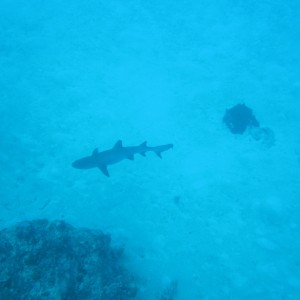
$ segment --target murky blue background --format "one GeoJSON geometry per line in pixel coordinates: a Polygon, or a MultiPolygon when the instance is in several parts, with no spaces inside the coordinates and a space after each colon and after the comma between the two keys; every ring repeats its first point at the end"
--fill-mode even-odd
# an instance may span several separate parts
{"type": "Polygon", "coordinates": [[[221,0],[217,1],[144,1],[98,0],[32,1],[0,0],[0,227],[4,228],[19,221],[39,218],[62,219],[74,225],[101,229],[111,233],[115,242],[125,244],[130,268],[141,278],[139,299],[152,300],[169,280],[178,280],[178,300],[187,299],[300,299],[300,181],[300,103],[300,4],[294,0],[256,1],[221,0]],[[97,170],[82,171],[71,168],[72,161],[89,154],[97,147],[101,150],[109,149],[120,138],[125,146],[138,145],[146,139],[151,146],[174,142],[174,149],[165,153],[162,161],[151,153],[145,158],[137,156],[135,161],[124,161],[110,167],[111,178],[107,178],[97,170]],[[225,110],[238,103],[247,103],[263,127],[271,128],[275,137],[274,145],[268,146],[246,134],[241,136],[232,135],[222,122],[225,110]]]}

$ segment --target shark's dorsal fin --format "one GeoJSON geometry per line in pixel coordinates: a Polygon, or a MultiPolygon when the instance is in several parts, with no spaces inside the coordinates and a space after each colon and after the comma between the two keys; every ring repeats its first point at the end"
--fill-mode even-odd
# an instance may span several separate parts
{"type": "Polygon", "coordinates": [[[106,165],[99,165],[98,167],[102,172],[105,176],[109,177],[110,176],[106,165]]]}
{"type": "Polygon", "coordinates": [[[96,156],[98,153],[98,148],[95,148],[92,153],[92,156],[96,156]]]}
{"type": "MultiPolygon", "coordinates": [[[[147,147],[147,141],[144,141],[144,142],[140,144],[140,147],[147,147]]],[[[146,155],[145,156],[146,151],[143,151],[139,153],[141,154],[141,155],[145,157],[146,155]]]]}
{"type": "Polygon", "coordinates": [[[115,149],[124,147],[122,145],[122,140],[118,140],[114,146],[113,148],[115,149]]]}

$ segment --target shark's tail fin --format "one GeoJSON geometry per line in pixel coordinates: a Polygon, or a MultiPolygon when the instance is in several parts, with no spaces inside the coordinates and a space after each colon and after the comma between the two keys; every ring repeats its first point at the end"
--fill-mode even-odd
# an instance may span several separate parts
{"type": "Polygon", "coordinates": [[[167,144],[165,145],[154,147],[153,151],[154,151],[159,158],[162,158],[161,153],[171,148],[173,148],[173,144],[167,144]]]}

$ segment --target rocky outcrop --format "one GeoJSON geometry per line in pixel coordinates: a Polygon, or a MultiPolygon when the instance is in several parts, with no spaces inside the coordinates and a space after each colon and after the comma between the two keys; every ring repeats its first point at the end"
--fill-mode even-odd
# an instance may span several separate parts
{"type": "Polygon", "coordinates": [[[123,260],[123,250],[112,248],[110,241],[110,236],[99,231],[83,229],[77,229],[62,221],[50,222],[46,220],[37,220],[21,223],[13,227],[1,230],[0,235],[0,299],[10,300],[35,299],[51,299],[74,300],[78,299],[117,300],[125,300],[135,298],[137,290],[133,278],[122,264],[123,260]]]}

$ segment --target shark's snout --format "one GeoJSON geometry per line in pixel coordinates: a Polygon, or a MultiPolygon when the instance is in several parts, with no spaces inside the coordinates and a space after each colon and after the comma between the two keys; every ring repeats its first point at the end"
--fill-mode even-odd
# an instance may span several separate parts
{"type": "Polygon", "coordinates": [[[72,163],[72,166],[77,169],[88,169],[92,168],[97,167],[97,162],[94,158],[93,156],[89,156],[81,159],[77,160],[72,163]]]}
{"type": "Polygon", "coordinates": [[[77,160],[73,162],[72,165],[73,168],[80,169],[81,167],[80,166],[80,162],[77,160]]]}

